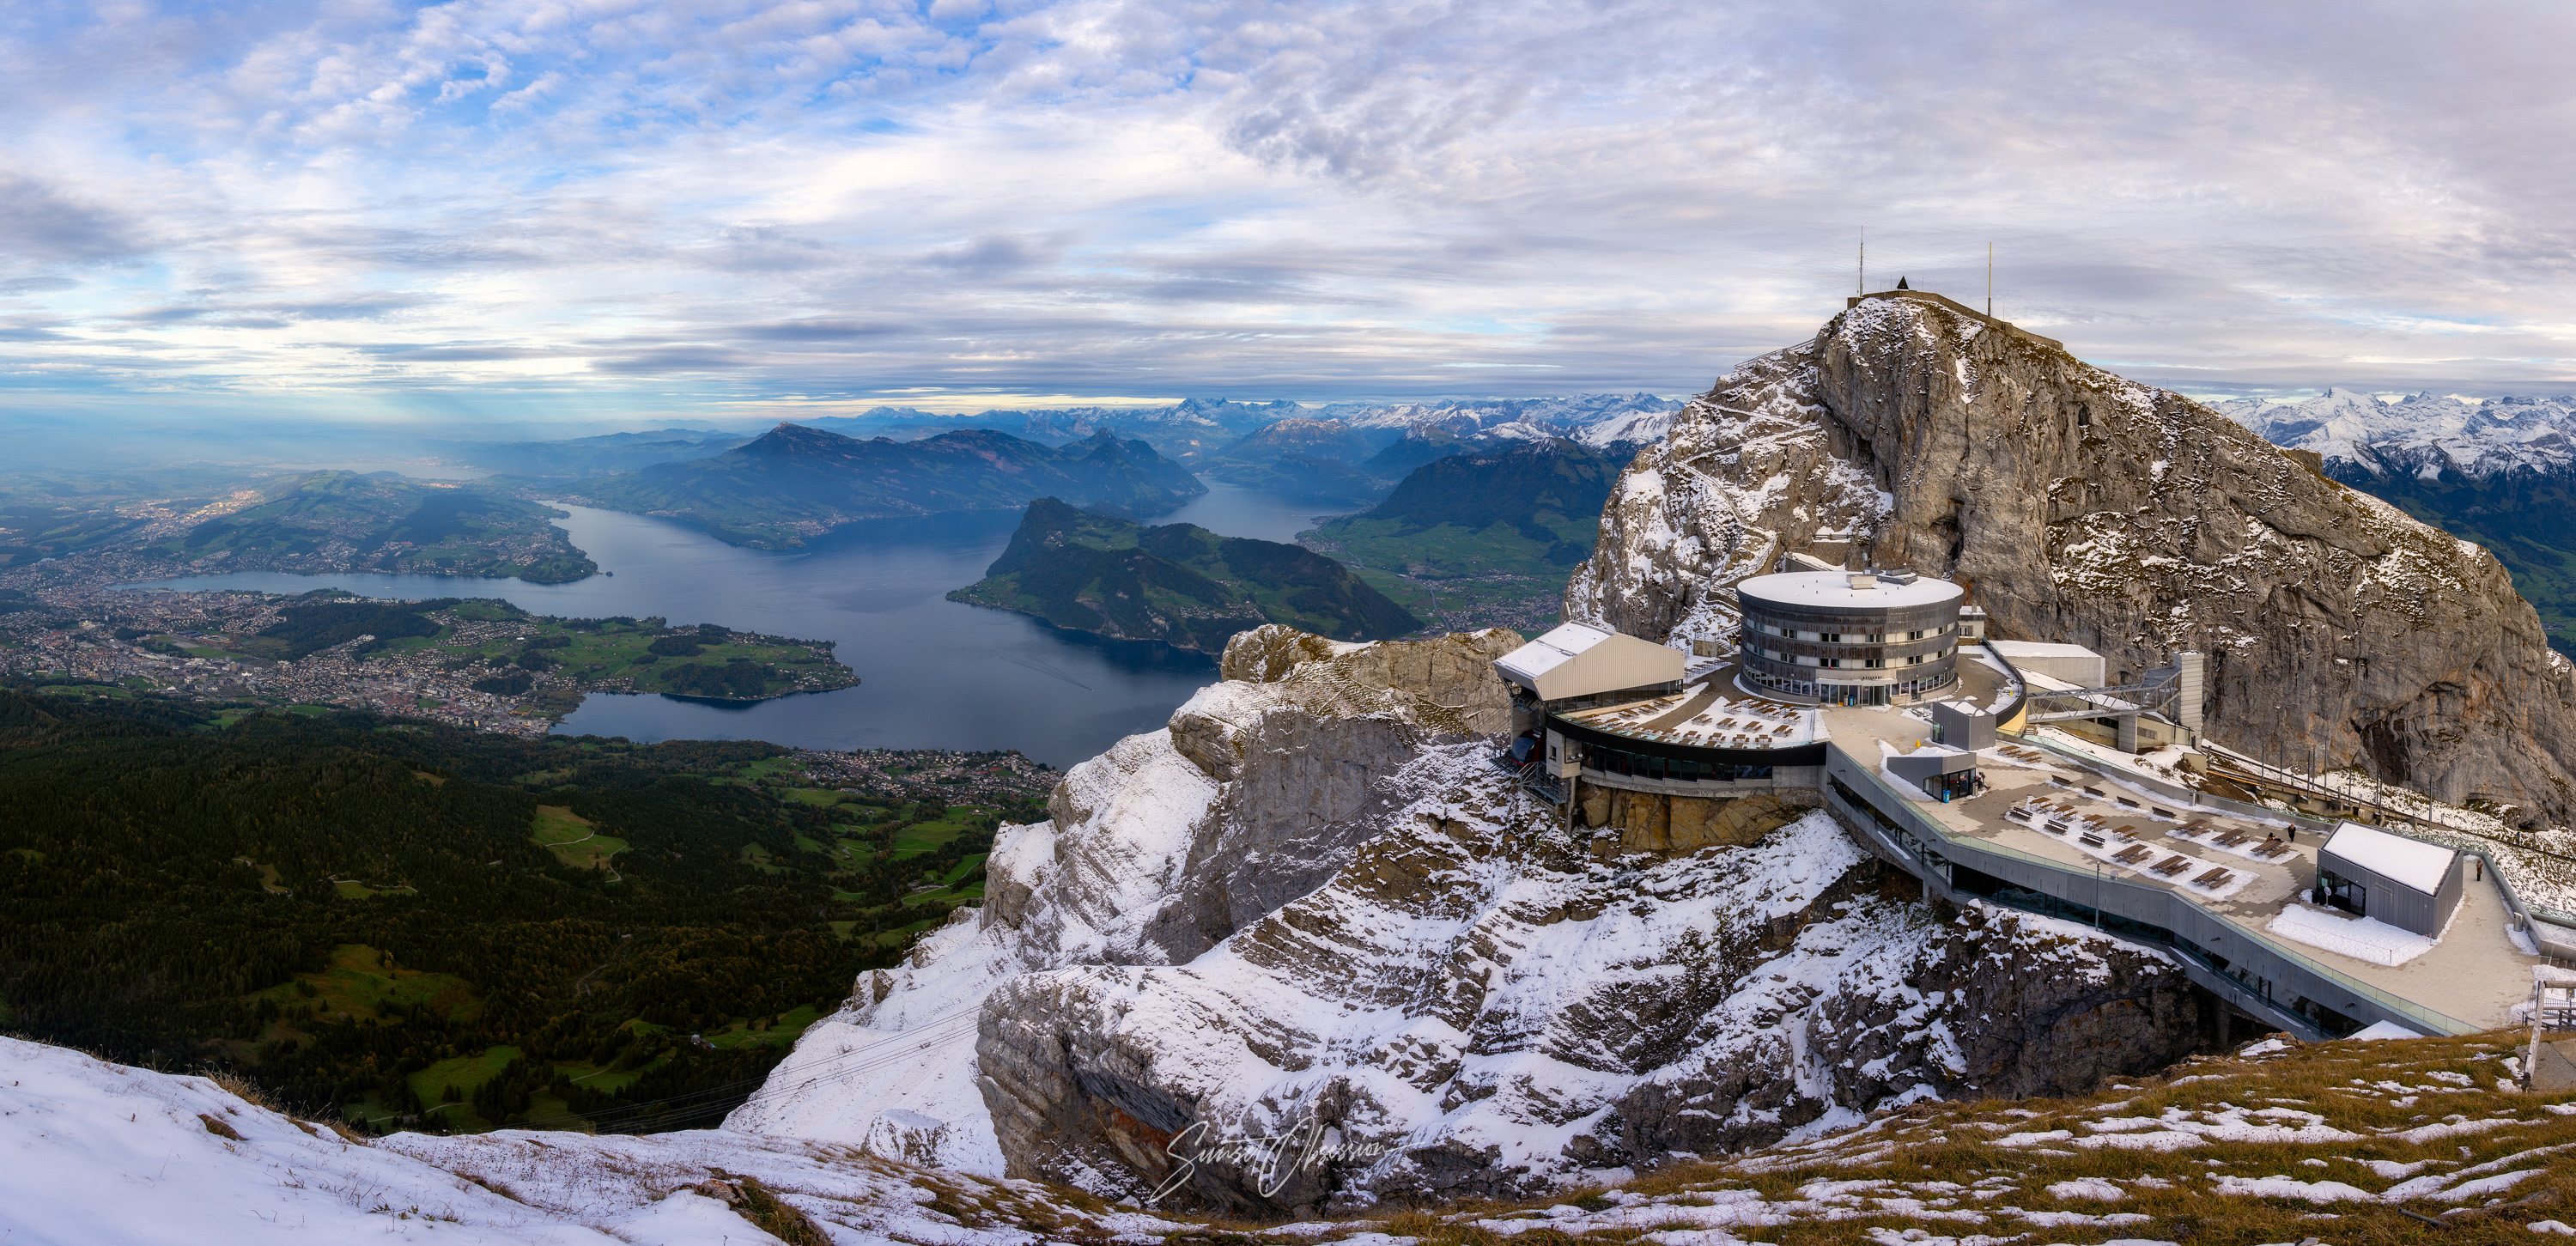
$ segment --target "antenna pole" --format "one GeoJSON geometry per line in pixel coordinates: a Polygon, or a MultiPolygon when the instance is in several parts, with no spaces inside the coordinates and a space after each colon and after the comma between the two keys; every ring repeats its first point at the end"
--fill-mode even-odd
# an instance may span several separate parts
{"type": "Polygon", "coordinates": [[[1993,318],[1994,311],[1993,304],[1993,256],[1994,244],[1990,240],[1987,270],[1988,285],[1987,312],[1989,319],[1993,318]]]}
{"type": "Polygon", "coordinates": [[[1866,295],[1865,272],[1866,249],[1865,244],[1865,227],[1862,228],[1860,236],[1858,259],[1858,266],[1856,272],[1856,295],[1866,295]]]}

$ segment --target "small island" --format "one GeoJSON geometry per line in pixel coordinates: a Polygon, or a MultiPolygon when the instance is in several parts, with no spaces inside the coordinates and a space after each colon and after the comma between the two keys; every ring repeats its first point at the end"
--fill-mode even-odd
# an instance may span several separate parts
{"type": "Polygon", "coordinates": [[[1031,502],[1009,545],[980,582],[947,594],[950,600],[1028,613],[1061,628],[1117,639],[1153,640],[1196,652],[1218,653],[1233,634],[1275,621],[1343,641],[1380,640],[1419,631],[1421,621],[1340,564],[1296,545],[1223,536],[1188,523],[1156,526],[1081,510],[1050,496],[1031,502]]]}

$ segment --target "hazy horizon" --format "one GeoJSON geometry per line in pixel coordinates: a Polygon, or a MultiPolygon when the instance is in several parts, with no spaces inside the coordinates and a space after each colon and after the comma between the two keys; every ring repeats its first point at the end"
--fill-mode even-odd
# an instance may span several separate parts
{"type": "Polygon", "coordinates": [[[2576,392],[2576,318],[2559,190],[2576,171],[2550,51],[2576,32],[2576,13],[2537,5],[2465,6],[2429,26],[2401,7],[2150,5],[2115,12],[1608,3],[1389,6],[1228,2],[1182,8],[1111,0],[510,5],[467,0],[436,6],[25,6],[0,27],[0,111],[15,136],[0,164],[0,404],[18,424],[305,422],[501,430],[743,425],[910,405],[956,414],[998,406],[1151,405],[1196,395],[1304,401],[1698,391],[1739,360],[1806,338],[1851,293],[1864,228],[1872,290],[1899,278],[1982,306],[1992,241],[1997,311],[2126,376],[2203,396],[2357,390],[2503,394],[2576,392]]]}

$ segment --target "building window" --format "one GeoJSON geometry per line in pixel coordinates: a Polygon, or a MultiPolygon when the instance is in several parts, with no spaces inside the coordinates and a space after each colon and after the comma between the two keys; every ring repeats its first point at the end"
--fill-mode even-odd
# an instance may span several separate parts
{"type": "Polygon", "coordinates": [[[1820,633],[1818,638],[1823,641],[1840,643],[1842,636],[1840,633],[1820,633]]]}
{"type": "Polygon", "coordinates": [[[1920,665],[1925,660],[1923,655],[1916,655],[1908,658],[1908,665],[1920,665]]]}
{"type": "Polygon", "coordinates": [[[1838,668],[1842,666],[1842,659],[1838,658],[1824,658],[1819,661],[1820,666],[1832,668],[1838,668]]]}
{"type": "Polygon", "coordinates": [[[1873,658],[1863,660],[1863,667],[1869,669],[1879,669],[1884,667],[1884,660],[1873,658]]]}

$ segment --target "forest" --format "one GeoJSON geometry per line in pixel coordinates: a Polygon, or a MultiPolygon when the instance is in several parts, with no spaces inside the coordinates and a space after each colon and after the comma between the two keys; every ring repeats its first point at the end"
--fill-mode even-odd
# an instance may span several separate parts
{"type": "Polygon", "coordinates": [[[503,737],[356,712],[276,712],[206,704],[70,696],[0,687],[0,1031],[167,1069],[232,1071],[297,1111],[367,1129],[473,1130],[507,1124],[622,1131],[711,1125],[751,1090],[807,1023],[839,1006],[859,971],[891,963],[911,937],[981,895],[979,869],[997,825],[1044,816],[1033,798],[959,805],[874,798],[807,785],[791,752],[768,744],[503,737]]]}

